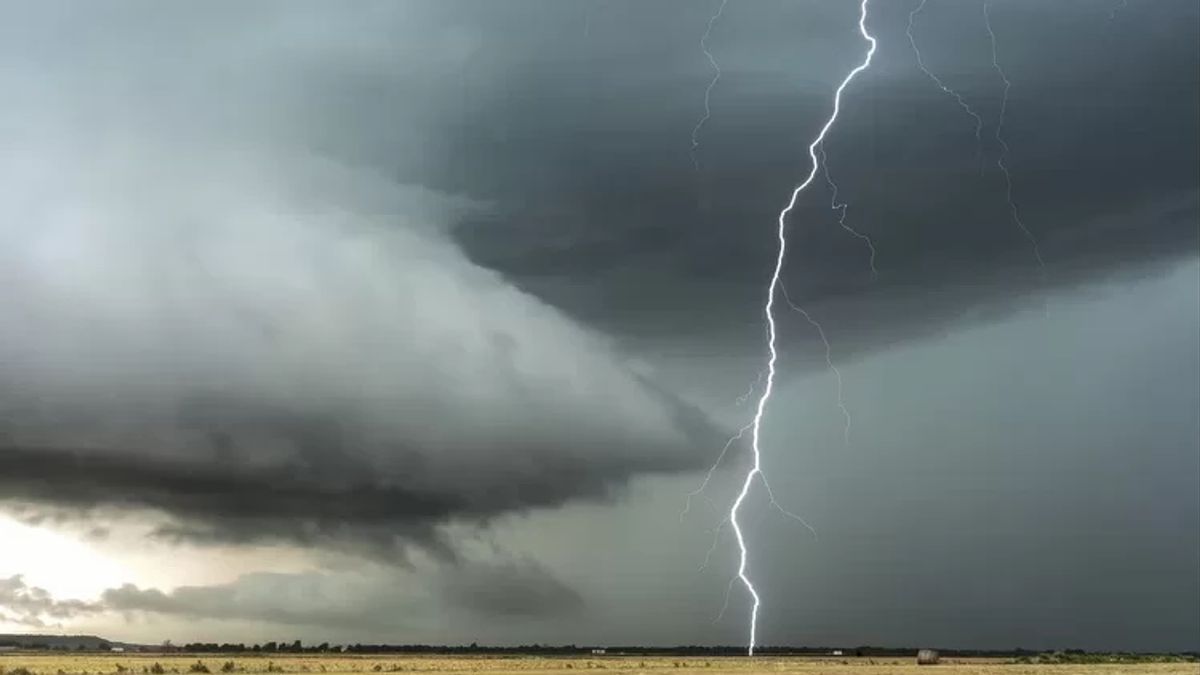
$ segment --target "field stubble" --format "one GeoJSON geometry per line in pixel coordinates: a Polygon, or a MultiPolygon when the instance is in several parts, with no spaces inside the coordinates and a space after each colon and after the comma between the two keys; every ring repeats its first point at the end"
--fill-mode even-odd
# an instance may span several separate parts
{"type": "Polygon", "coordinates": [[[1097,664],[1027,665],[992,659],[950,659],[936,666],[917,666],[912,659],[780,657],[747,658],[741,657],[588,656],[566,657],[526,656],[438,656],[414,655],[350,656],[308,655],[282,656],[146,654],[77,654],[13,653],[0,655],[0,675],[176,675],[257,673],[326,674],[421,672],[444,673],[478,673],[494,675],[537,673],[556,675],[584,671],[632,674],[648,673],[711,674],[773,673],[778,675],[827,673],[851,675],[954,674],[991,675],[1093,675],[1126,673],[1168,675],[1200,675],[1200,663],[1097,664]]]}

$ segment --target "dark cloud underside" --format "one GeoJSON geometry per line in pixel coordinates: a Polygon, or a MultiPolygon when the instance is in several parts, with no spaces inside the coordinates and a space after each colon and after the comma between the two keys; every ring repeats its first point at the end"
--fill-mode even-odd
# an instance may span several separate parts
{"type": "MultiPolygon", "coordinates": [[[[201,621],[232,615],[247,623],[361,630],[418,615],[433,625],[469,615],[512,639],[529,623],[574,640],[572,629],[682,641],[681,626],[710,630],[694,604],[665,604],[654,592],[687,588],[661,531],[627,555],[632,530],[658,521],[642,512],[606,530],[573,506],[622,496],[640,477],[699,472],[721,447],[728,404],[761,367],[764,285],[775,251],[775,216],[809,166],[806,146],[829,112],[833,87],[864,54],[854,1],[732,0],[707,41],[722,69],[693,166],[688,152],[711,72],[698,42],[716,4],[681,0],[458,0],[177,4],[144,0],[98,4],[56,2],[0,4],[0,473],[0,508],[27,518],[80,518],[101,532],[115,511],[173,542],[272,543],[348,554],[372,570],[246,575],[234,582],[162,590],[133,585],[108,590],[98,606],[57,599],[16,577],[0,582],[0,612],[22,623],[122,612],[201,621]],[[525,542],[545,555],[570,545],[586,552],[599,593],[584,592],[557,567],[524,552],[471,559],[470,538],[528,517],[564,521],[525,542]]],[[[1200,9],[1193,0],[1142,0],[1115,13],[1104,0],[994,0],[995,53],[1012,83],[1004,124],[1016,204],[1046,264],[1013,221],[998,163],[1002,81],[994,69],[980,2],[929,1],[912,29],[928,65],[982,114],[983,130],[918,69],[905,31],[913,2],[875,2],[868,23],[880,43],[873,66],[854,81],[824,149],[850,226],[875,242],[877,278],[863,242],[839,228],[821,175],[788,219],[787,293],[823,322],[863,447],[844,448],[843,415],[791,377],[827,365],[815,333],[799,315],[781,313],[781,373],[763,444],[786,495],[820,495],[816,517],[868,531],[861,548],[837,537],[810,558],[825,577],[797,579],[794,539],[754,539],[781,552],[762,567],[785,640],[820,634],[805,592],[865,577],[850,594],[863,617],[845,618],[840,596],[825,605],[840,640],[856,625],[889,636],[1036,639],[1037,618],[1065,626],[1098,610],[1070,595],[1111,598],[1116,612],[1130,607],[1131,644],[1195,644],[1184,615],[1197,615],[1181,547],[1194,541],[1196,345],[1194,273],[1200,237],[1200,9]],[[944,617],[979,608],[938,587],[915,615],[889,607],[887,559],[919,580],[963,574],[972,597],[994,600],[986,567],[1008,554],[999,541],[1040,566],[1039,541],[1063,576],[1063,603],[1014,594],[1037,613],[1028,623],[1008,604],[969,632],[944,617]],[[1116,533],[1155,532],[1157,544],[1128,550],[1089,539],[1091,510],[1111,493],[1116,533]],[[1077,551],[1036,527],[1046,522],[1081,543],[1077,551]],[[920,530],[920,515],[947,524],[935,537],[920,530]],[[1019,331],[1033,313],[1041,318],[1036,339],[1019,331]],[[1142,584],[1152,601],[1128,602],[1142,584]]],[[[997,576],[1019,589],[1055,590],[1035,571],[1018,565],[997,576]]],[[[1120,636],[1115,618],[1095,635],[1120,636]]]]}

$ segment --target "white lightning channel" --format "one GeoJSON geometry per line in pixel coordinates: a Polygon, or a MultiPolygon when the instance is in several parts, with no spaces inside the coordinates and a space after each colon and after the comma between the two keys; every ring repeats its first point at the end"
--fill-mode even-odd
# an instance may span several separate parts
{"type": "Polygon", "coordinates": [[[925,65],[922,54],[913,35],[914,22],[917,15],[924,10],[927,0],[921,0],[919,4],[909,15],[906,33],[915,56],[917,65],[921,71],[933,81],[943,92],[952,97],[963,110],[975,120],[975,135],[977,142],[977,156],[976,161],[982,173],[983,165],[983,150],[982,131],[984,124],[982,118],[965,100],[961,94],[947,85],[925,65]]]}
{"type": "Polygon", "coordinates": [[[984,22],[990,41],[993,68],[1004,84],[1003,88],[999,116],[995,132],[995,139],[1002,150],[996,162],[1003,175],[1006,187],[1006,195],[1012,220],[1030,243],[1034,255],[1037,261],[1043,282],[1045,281],[1046,267],[1040,251],[1039,242],[1023,221],[1013,195],[1013,183],[1007,162],[1010,152],[1010,148],[1004,137],[1003,132],[1011,83],[999,62],[996,37],[991,24],[990,15],[990,0],[983,0],[984,22]]]}
{"type": "Polygon", "coordinates": [[[729,518],[739,547],[739,562],[737,575],[753,600],[750,621],[748,655],[753,656],[757,637],[757,618],[761,599],[747,573],[748,553],[743,533],[737,518],[739,510],[747,497],[756,478],[764,479],[762,474],[760,441],[762,420],[773,390],[776,363],[778,356],[776,346],[777,330],[774,314],[775,299],[786,254],[786,217],[794,208],[800,195],[813,181],[820,167],[817,150],[839,115],[842,94],[853,79],[870,66],[876,47],[876,41],[866,28],[868,0],[861,0],[858,30],[869,45],[864,61],[850,72],[836,89],[833,100],[833,111],[808,149],[811,162],[810,174],[792,191],[788,205],[779,212],[776,231],[778,247],[775,263],[767,290],[767,299],[764,310],[768,327],[768,357],[766,382],[757,404],[752,426],[752,443],[753,465],[746,475],[740,493],[732,504],[729,518]]]}
{"type": "Polygon", "coordinates": [[[692,129],[690,156],[695,169],[699,171],[699,163],[696,153],[700,145],[698,137],[701,129],[711,116],[710,101],[711,93],[721,76],[721,70],[717,61],[707,46],[707,41],[711,34],[714,25],[724,12],[728,0],[722,0],[716,13],[711,16],[700,40],[700,46],[714,73],[704,92],[704,114],[692,129]]]}
{"type": "MultiPolygon", "coordinates": [[[[730,599],[734,585],[738,580],[738,576],[734,576],[729,580],[724,597],[722,607],[714,618],[712,622],[714,624],[720,623],[728,609],[730,599]]],[[[766,516],[766,511],[758,517],[755,527],[756,531],[760,527],[762,522],[766,516]]],[[[729,522],[727,518],[722,524],[729,522]]],[[[813,531],[814,537],[816,536],[815,530],[813,531]]]]}

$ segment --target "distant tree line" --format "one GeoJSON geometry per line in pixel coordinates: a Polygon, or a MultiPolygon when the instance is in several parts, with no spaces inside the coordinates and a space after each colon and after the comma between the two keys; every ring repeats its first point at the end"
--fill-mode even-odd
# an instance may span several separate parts
{"type": "MultiPolygon", "coordinates": [[[[395,654],[484,654],[589,655],[599,646],[557,645],[482,646],[476,643],[456,646],[420,644],[332,644],[325,642],[314,645],[304,645],[300,640],[247,645],[240,643],[191,643],[175,647],[179,651],[191,653],[244,653],[253,654],[300,653],[395,654]]],[[[879,647],[875,646],[833,647],[759,646],[754,652],[761,655],[828,655],[837,650],[847,657],[907,658],[917,653],[917,647],[879,647]]],[[[622,646],[604,646],[605,652],[609,655],[680,656],[739,656],[745,654],[745,646],[720,646],[685,645],[669,647],[622,646]]],[[[1016,648],[1007,650],[939,649],[943,657],[975,657],[1029,659],[1046,659],[1046,651],[1016,648]]],[[[1112,658],[1112,653],[1071,649],[1052,652],[1079,659],[1085,655],[1112,658]]],[[[1195,660],[1200,658],[1200,652],[1181,652],[1172,656],[1195,660]]],[[[1129,659],[1152,654],[1125,653],[1129,659]]]]}
{"type": "MultiPolygon", "coordinates": [[[[591,655],[593,650],[602,647],[607,655],[684,656],[740,656],[745,654],[745,646],[717,646],[687,645],[667,647],[600,645],[549,645],[489,646],[476,643],[457,646],[418,644],[332,644],[328,642],[306,645],[300,640],[267,642],[260,644],[195,642],[179,645],[167,641],[160,646],[142,646],[114,643],[89,636],[74,638],[57,638],[61,643],[49,642],[45,636],[32,636],[30,641],[13,635],[0,636],[0,647],[47,651],[110,651],[114,645],[131,651],[262,655],[279,654],[438,654],[555,655],[591,655]]],[[[1004,650],[938,649],[942,657],[980,657],[1016,659],[1020,662],[1047,663],[1078,663],[1144,660],[1159,657],[1187,660],[1200,660],[1200,652],[1193,651],[1168,654],[1128,652],[1090,652],[1080,649],[1050,651],[1015,648],[1004,650]]],[[[826,647],[760,646],[754,651],[761,655],[831,655],[835,650],[847,657],[908,658],[919,651],[914,647],[826,647]]]]}

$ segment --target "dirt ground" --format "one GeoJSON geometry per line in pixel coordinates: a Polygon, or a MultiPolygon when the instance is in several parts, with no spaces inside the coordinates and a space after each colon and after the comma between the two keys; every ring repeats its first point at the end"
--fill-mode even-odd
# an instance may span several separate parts
{"type": "Polygon", "coordinates": [[[498,656],[465,657],[445,656],[373,656],[281,655],[277,656],[145,654],[80,654],[13,653],[0,655],[0,675],[35,675],[182,675],[240,673],[381,673],[408,672],[510,674],[543,673],[549,675],[573,674],[581,670],[615,673],[738,674],[742,673],[880,675],[902,674],[1045,675],[1086,675],[1132,673],[1171,675],[1200,675],[1200,663],[1053,665],[1021,665],[993,659],[949,659],[936,666],[917,666],[914,659],[778,657],[749,658],[729,657],[668,657],[584,656],[576,657],[498,656]]]}

